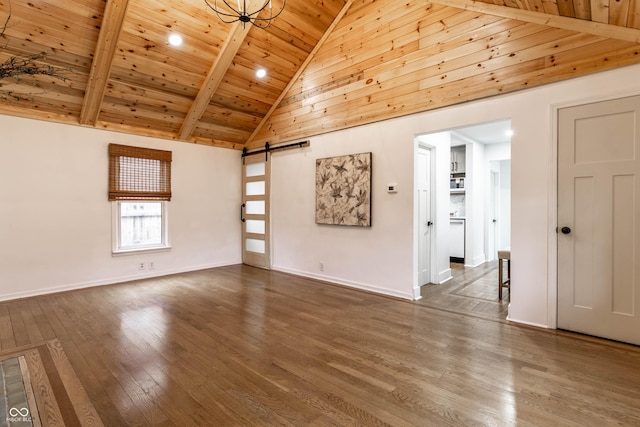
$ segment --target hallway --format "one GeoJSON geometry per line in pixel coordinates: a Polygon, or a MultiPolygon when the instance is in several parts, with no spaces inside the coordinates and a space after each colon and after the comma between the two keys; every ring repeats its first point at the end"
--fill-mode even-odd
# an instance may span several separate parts
{"type": "Polygon", "coordinates": [[[486,319],[501,320],[506,320],[510,289],[503,289],[503,301],[498,301],[498,276],[497,261],[491,261],[474,268],[466,268],[460,263],[451,263],[453,279],[441,285],[427,284],[421,287],[421,293],[422,299],[417,302],[419,304],[447,311],[481,317],[486,319]]]}

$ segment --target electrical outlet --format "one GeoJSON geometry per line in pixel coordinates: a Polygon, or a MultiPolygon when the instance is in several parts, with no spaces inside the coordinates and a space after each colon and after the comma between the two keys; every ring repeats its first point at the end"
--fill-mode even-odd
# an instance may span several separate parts
{"type": "Polygon", "coordinates": [[[138,270],[144,270],[145,268],[145,263],[143,262],[139,262],[138,265],[138,270]]]}
{"type": "Polygon", "coordinates": [[[155,268],[155,262],[153,261],[149,261],[148,264],[148,269],[150,270],[154,270],[155,268]]]}
{"type": "Polygon", "coordinates": [[[323,272],[325,267],[324,262],[320,262],[319,265],[319,269],[322,273],[323,272]]]}

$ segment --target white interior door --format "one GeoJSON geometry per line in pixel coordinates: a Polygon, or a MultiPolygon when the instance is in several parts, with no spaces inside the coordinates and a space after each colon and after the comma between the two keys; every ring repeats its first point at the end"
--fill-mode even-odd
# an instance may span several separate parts
{"type": "Polygon", "coordinates": [[[560,328],[631,343],[640,344],[640,266],[638,260],[640,243],[640,96],[567,108],[559,110],[558,153],[558,324],[560,328]]]}
{"type": "Polygon", "coordinates": [[[243,190],[241,211],[243,251],[243,263],[266,269],[270,269],[270,220],[269,216],[270,208],[269,200],[270,188],[270,161],[264,153],[243,157],[243,190]]]}
{"type": "Polygon", "coordinates": [[[418,277],[419,285],[423,285],[431,282],[431,253],[433,228],[431,200],[432,199],[431,186],[431,150],[423,147],[419,147],[417,153],[417,192],[419,216],[418,257],[418,277]]]}
{"type": "Polygon", "coordinates": [[[492,261],[497,259],[497,254],[499,243],[498,229],[499,219],[499,196],[500,192],[499,183],[499,174],[495,171],[490,171],[490,193],[488,227],[488,247],[487,260],[492,261]]]}

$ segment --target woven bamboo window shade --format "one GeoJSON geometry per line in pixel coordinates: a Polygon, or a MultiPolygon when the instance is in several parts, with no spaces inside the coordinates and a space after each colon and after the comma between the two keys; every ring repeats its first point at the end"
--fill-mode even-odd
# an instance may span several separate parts
{"type": "Polygon", "coordinates": [[[109,200],[148,200],[171,201],[171,170],[172,152],[160,150],[114,144],[109,144],[109,200]]]}

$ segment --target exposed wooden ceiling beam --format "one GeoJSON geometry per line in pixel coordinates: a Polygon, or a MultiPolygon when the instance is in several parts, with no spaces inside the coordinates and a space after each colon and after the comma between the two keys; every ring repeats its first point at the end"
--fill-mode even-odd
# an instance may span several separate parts
{"type": "Polygon", "coordinates": [[[347,0],[345,4],[331,24],[328,28],[292,78],[253,132],[248,139],[246,144],[247,148],[254,148],[255,144],[251,145],[255,137],[269,119],[273,113],[278,107],[291,88],[298,80],[307,67],[314,58],[324,43],[344,16],[353,3],[354,0],[347,0]]]}
{"type": "MultiPolygon", "coordinates": [[[[244,41],[252,25],[243,25],[240,21],[230,25],[231,29],[226,39],[221,48],[220,52],[211,67],[198,94],[184,120],[179,133],[179,139],[185,140],[190,137],[198,122],[204,113],[212,97],[217,90],[223,78],[244,41]]],[[[250,4],[247,9],[251,10],[250,4]]]]}
{"type": "Polygon", "coordinates": [[[607,24],[560,16],[485,3],[473,0],[431,0],[432,3],[506,18],[573,31],[619,40],[640,43],[640,29],[616,26],[607,24]]]}
{"type": "Polygon", "coordinates": [[[124,20],[129,1],[127,0],[108,0],[105,9],[100,32],[93,58],[89,79],[83,100],[82,108],[80,118],[80,123],[86,125],[95,125],[97,120],[109,77],[115,51],[119,36],[124,20]]]}

